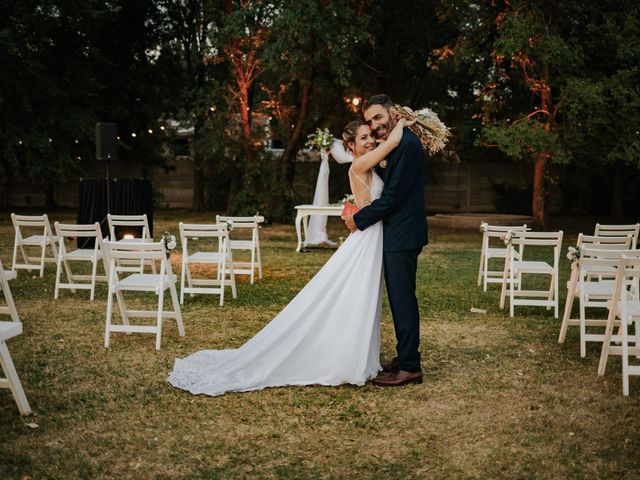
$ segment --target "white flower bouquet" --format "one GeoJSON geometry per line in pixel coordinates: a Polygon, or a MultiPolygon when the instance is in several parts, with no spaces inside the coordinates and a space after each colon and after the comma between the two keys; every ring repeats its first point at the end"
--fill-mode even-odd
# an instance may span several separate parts
{"type": "Polygon", "coordinates": [[[507,246],[511,245],[514,234],[515,233],[511,230],[508,230],[505,234],[500,237],[503,241],[506,246],[507,246]]]}
{"type": "Polygon", "coordinates": [[[321,129],[317,128],[315,132],[309,135],[308,134],[306,145],[307,148],[314,149],[321,151],[329,150],[333,144],[335,140],[334,136],[331,133],[328,128],[321,129]]]}
{"type": "Polygon", "coordinates": [[[567,257],[570,261],[575,262],[579,260],[581,252],[580,251],[580,247],[578,246],[574,247],[570,246],[571,247],[568,247],[567,257]]]}
{"type": "Polygon", "coordinates": [[[344,198],[341,199],[337,204],[343,206],[348,203],[355,205],[355,199],[353,195],[351,194],[345,194],[344,198]]]}
{"type": "Polygon", "coordinates": [[[397,104],[391,108],[392,113],[398,116],[407,119],[411,119],[416,118],[417,120],[410,128],[419,138],[424,148],[433,154],[443,150],[450,135],[450,130],[439,118],[437,114],[428,108],[425,108],[415,111],[408,107],[397,104]]]}
{"type": "Polygon", "coordinates": [[[168,254],[169,253],[176,248],[177,244],[176,238],[174,235],[167,231],[165,231],[162,236],[162,240],[164,244],[168,254]]]}

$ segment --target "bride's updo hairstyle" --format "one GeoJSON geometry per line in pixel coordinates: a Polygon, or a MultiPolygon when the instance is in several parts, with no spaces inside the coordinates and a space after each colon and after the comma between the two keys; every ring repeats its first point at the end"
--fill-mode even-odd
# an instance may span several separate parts
{"type": "Polygon", "coordinates": [[[344,127],[342,135],[343,143],[345,150],[353,152],[353,151],[349,144],[355,144],[355,140],[358,128],[362,126],[368,126],[367,122],[361,119],[353,121],[349,123],[344,127]]]}

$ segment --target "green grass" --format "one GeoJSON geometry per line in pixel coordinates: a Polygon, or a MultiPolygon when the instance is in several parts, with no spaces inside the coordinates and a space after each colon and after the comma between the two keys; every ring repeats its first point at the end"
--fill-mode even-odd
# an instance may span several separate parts
{"type": "MultiPolygon", "coordinates": [[[[363,387],[290,387],[216,397],[192,396],[165,383],[175,359],[206,348],[233,348],[242,345],[283,308],[330,256],[332,250],[318,249],[296,255],[294,227],[277,224],[261,229],[266,277],[252,286],[243,280],[238,287],[238,300],[227,300],[221,309],[212,295],[187,298],[182,308],[187,336],[181,339],[171,319],[164,324],[162,350],[156,352],[153,335],[113,335],[110,349],[103,348],[106,287],[99,286],[94,303],[88,301],[88,292],[63,292],[59,301],[53,301],[54,267],[49,265],[43,279],[22,270],[11,286],[24,326],[24,334],[7,342],[35,415],[21,419],[8,390],[0,390],[0,478],[426,478],[637,478],[640,467],[640,381],[632,378],[630,398],[621,396],[620,359],[611,359],[605,377],[596,376],[599,348],[589,344],[587,359],[580,359],[577,330],[571,328],[565,345],[557,344],[559,323],[547,309],[518,307],[515,319],[498,309],[498,285],[485,294],[475,285],[481,235],[432,232],[432,242],[420,257],[418,275],[424,384],[397,389],[379,389],[369,384],[363,387]],[[486,316],[469,313],[471,306],[488,309],[486,316]]],[[[156,215],[155,233],[169,230],[177,234],[177,221],[204,221],[209,217],[162,212],[156,215]]],[[[6,214],[0,224],[0,257],[9,267],[13,233],[6,214]]],[[[382,357],[393,356],[394,340],[390,314],[385,304],[382,322],[382,357]]],[[[345,234],[340,224],[332,218],[330,227],[333,238],[345,234]]],[[[568,276],[569,262],[563,258],[561,292],[568,276]]],[[[62,212],[51,219],[73,221],[73,215],[62,212]]]]}

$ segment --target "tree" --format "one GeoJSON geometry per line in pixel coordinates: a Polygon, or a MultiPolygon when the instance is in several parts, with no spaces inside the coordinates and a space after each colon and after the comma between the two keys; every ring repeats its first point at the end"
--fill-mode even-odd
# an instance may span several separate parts
{"type": "MultiPolygon", "coordinates": [[[[335,99],[343,97],[352,75],[356,47],[367,38],[366,27],[369,18],[366,9],[368,2],[358,5],[346,0],[302,0],[294,2],[280,1],[277,9],[278,15],[273,17],[272,38],[264,50],[264,61],[267,77],[262,84],[267,97],[264,103],[265,108],[277,121],[277,132],[284,140],[284,148],[279,160],[278,180],[282,189],[281,198],[285,203],[280,205],[281,209],[288,210],[287,200],[290,196],[295,174],[294,163],[297,153],[306,138],[305,134],[334,111],[346,113],[343,102],[336,103],[335,99]]],[[[272,208],[278,208],[272,202],[272,208]]]]}

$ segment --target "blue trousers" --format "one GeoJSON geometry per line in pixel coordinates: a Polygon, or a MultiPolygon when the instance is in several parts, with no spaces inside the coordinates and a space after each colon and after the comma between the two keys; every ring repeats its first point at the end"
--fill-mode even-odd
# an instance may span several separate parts
{"type": "Polygon", "coordinates": [[[401,370],[412,372],[421,371],[419,347],[420,332],[419,331],[420,323],[418,303],[415,293],[416,285],[417,258],[423,248],[419,249],[393,252],[384,252],[383,256],[385,281],[393,319],[397,343],[396,348],[401,370]]]}

